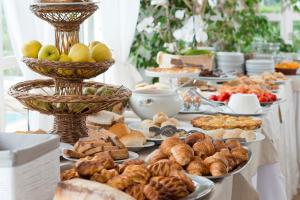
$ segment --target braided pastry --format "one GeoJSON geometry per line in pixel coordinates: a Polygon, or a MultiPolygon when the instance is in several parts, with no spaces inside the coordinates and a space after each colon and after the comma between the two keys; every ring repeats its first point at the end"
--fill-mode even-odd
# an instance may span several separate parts
{"type": "Polygon", "coordinates": [[[206,139],[202,141],[200,141],[198,142],[193,145],[193,149],[195,153],[195,155],[202,157],[200,158],[205,158],[214,154],[215,153],[215,149],[213,144],[211,140],[210,139],[206,139]]]}
{"type": "Polygon", "coordinates": [[[151,178],[150,182],[153,182],[158,183],[162,185],[163,186],[159,188],[155,188],[160,192],[164,192],[172,194],[172,198],[169,199],[178,199],[186,197],[189,193],[187,187],[183,181],[179,178],[177,177],[171,176],[169,177],[155,177],[151,178]]]}
{"type": "Polygon", "coordinates": [[[86,158],[78,160],[75,165],[76,170],[81,177],[89,177],[96,173],[102,171],[100,170],[104,169],[102,160],[96,159],[95,157],[91,158],[87,157],[86,158]]]}
{"type": "Polygon", "coordinates": [[[130,165],[126,167],[126,168],[122,174],[130,178],[134,183],[145,184],[146,184],[151,176],[151,174],[148,170],[144,165],[130,165]]]}
{"type": "Polygon", "coordinates": [[[128,187],[128,188],[124,191],[128,194],[133,197],[137,200],[146,200],[146,198],[143,192],[144,188],[144,185],[140,184],[135,184],[133,185],[128,187]]]}
{"type": "Polygon", "coordinates": [[[159,160],[159,161],[153,164],[148,165],[147,168],[150,172],[151,172],[152,176],[169,176],[170,172],[173,170],[180,170],[183,168],[180,165],[172,161],[167,159],[162,159],[164,160],[159,160]]]}
{"type": "Polygon", "coordinates": [[[173,170],[172,172],[171,170],[170,176],[173,176],[178,178],[182,180],[185,184],[186,185],[189,192],[192,193],[195,191],[195,186],[192,180],[187,176],[183,170],[173,170]]]}
{"type": "Polygon", "coordinates": [[[65,170],[65,171],[61,173],[61,181],[69,180],[74,178],[78,178],[79,176],[79,175],[76,170],[75,168],[71,168],[73,169],[65,170]]]}
{"type": "Polygon", "coordinates": [[[145,196],[148,200],[168,200],[173,199],[173,195],[168,191],[162,189],[164,188],[162,184],[158,182],[150,181],[150,183],[145,186],[143,192],[145,196]]]}
{"type": "Polygon", "coordinates": [[[160,148],[163,154],[167,155],[168,156],[172,155],[171,154],[171,150],[175,145],[183,143],[183,141],[181,141],[179,137],[173,136],[174,137],[170,137],[166,139],[161,143],[160,148]]]}
{"type": "Polygon", "coordinates": [[[238,147],[231,150],[232,157],[233,156],[237,163],[237,165],[239,165],[247,161],[248,159],[248,150],[242,147],[238,147]]]}
{"type": "Polygon", "coordinates": [[[150,164],[154,163],[162,159],[165,159],[169,157],[161,152],[163,151],[159,150],[161,149],[156,149],[152,154],[151,152],[151,156],[149,160],[148,161],[149,165],[150,164]]]}
{"type": "Polygon", "coordinates": [[[119,172],[122,173],[123,173],[123,172],[127,166],[132,165],[143,165],[146,163],[142,160],[129,160],[122,163],[123,164],[118,165],[119,169],[119,172]]]}
{"type": "Polygon", "coordinates": [[[95,181],[102,183],[106,183],[109,179],[111,179],[116,176],[119,175],[117,171],[114,169],[109,170],[103,169],[100,172],[93,174],[91,178],[89,179],[95,181]]]}
{"type": "Polygon", "coordinates": [[[188,145],[186,144],[178,144],[171,148],[171,155],[175,158],[176,162],[183,166],[187,165],[193,158],[194,156],[194,152],[192,148],[188,145]]]}
{"type": "Polygon", "coordinates": [[[120,190],[124,190],[125,189],[133,184],[133,182],[128,176],[124,175],[119,175],[112,178],[113,179],[108,180],[107,184],[111,186],[112,187],[116,188],[120,190]]]}
{"type": "Polygon", "coordinates": [[[227,159],[218,152],[213,155],[214,156],[207,157],[204,161],[205,165],[209,168],[209,170],[213,177],[214,176],[220,176],[225,174],[228,173],[228,163],[227,159]]]}
{"type": "Polygon", "coordinates": [[[204,176],[209,174],[210,172],[206,165],[205,165],[203,160],[199,158],[197,158],[195,159],[189,163],[187,167],[186,166],[186,171],[190,174],[201,176],[204,176]]]}

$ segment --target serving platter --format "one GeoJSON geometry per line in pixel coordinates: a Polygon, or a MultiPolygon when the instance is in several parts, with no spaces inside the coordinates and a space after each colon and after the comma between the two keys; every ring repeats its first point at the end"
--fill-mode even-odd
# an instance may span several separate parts
{"type": "Polygon", "coordinates": [[[140,146],[126,146],[126,147],[129,151],[138,152],[147,148],[155,146],[155,142],[147,141],[144,145],[140,146]]]}
{"type": "MultiPolygon", "coordinates": [[[[130,151],[128,151],[129,157],[126,159],[118,160],[114,160],[115,163],[123,163],[125,161],[137,159],[139,156],[137,153],[130,151]]],[[[63,158],[69,161],[76,162],[80,159],[72,158],[71,158],[63,153],[62,156],[63,158]]]]}
{"type": "Polygon", "coordinates": [[[233,76],[229,75],[225,77],[216,77],[200,76],[196,77],[195,79],[204,81],[217,82],[223,82],[230,81],[236,79],[236,76],[233,76]]]}
{"type": "Polygon", "coordinates": [[[189,72],[179,73],[174,73],[162,72],[158,72],[149,70],[145,70],[145,75],[151,77],[169,78],[183,78],[181,77],[197,78],[199,73],[200,72],[196,72],[192,73],[190,72],[188,73],[189,72]]]}
{"type": "Polygon", "coordinates": [[[214,189],[215,185],[212,181],[204,177],[188,174],[187,174],[192,180],[193,182],[196,187],[195,191],[187,196],[186,198],[183,198],[183,200],[195,200],[200,198],[203,197],[208,194],[214,189]]]}

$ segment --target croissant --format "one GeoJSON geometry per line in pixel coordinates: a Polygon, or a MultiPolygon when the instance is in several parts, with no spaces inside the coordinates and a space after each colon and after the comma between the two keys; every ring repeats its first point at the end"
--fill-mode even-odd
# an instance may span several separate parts
{"type": "Polygon", "coordinates": [[[241,147],[241,145],[239,141],[235,139],[229,139],[225,141],[225,145],[230,149],[235,149],[233,148],[241,147]]]}
{"type": "Polygon", "coordinates": [[[228,149],[221,149],[220,154],[221,155],[225,157],[227,159],[228,163],[228,171],[233,171],[231,170],[235,169],[238,164],[235,157],[234,157],[228,149]]]}
{"type": "Polygon", "coordinates": [[[186,137],[185,142],[187,144],[192,147],[196,142],[204,140],[206,137],[206,135],[205,134],[200,132],[195,132],[197,133],[192,133],[192,134],[186,137]]]}
{"type": "Polygon", "coordinates": [[[186,185],[189,192],[192,193],[195,191],[195,186],[192,180],[187,176],[183,170],[173,170],[172,172],[171,170],[170,176],[173,176],[178,178],[182,180],[185,184],[186,185]]]}
{"type": "Polygon", "coordinates": [[[171,150],[174,146],[178,144],[182,144],[184,142],[182,141],[181,141],[179,137],[173,136],[174,137],[170,137],[166,139],[161,143],[160,148],[163,154],[168,155],[166,156],[170,156],[171,154],[171,150]]]}
{"type": "Polygon", "coordinates": [[[248,150],[242,147],[239,147],[232,149],[231,152],[232,155],[235,159],[237,163],[237,165],[239,165],[247,161],[248,159],[248,150]]]}
{"type": "Polygon", "coordinates": [[[123,172],[127,166],[132,165],[143,165],[146,163],[142,160],[130,160],[123,162],[124,163],[118,165],[119,171],[120,173],[124,173],[123,172]]]}
{"type": "Polygon", "coordinates": [[[202,141],[200,141],[198,142],[193,145],[193,149],[195,153],[195,155],[197,155],[201,157],[201,158],[205,158],[214,154],[215,153],[215,149],[213,144],[211,140],[210,139],[206,139],[202,141]]]}
{"type": "Polygon", "coordinates": [[[157,189],[168,194],[172,194],[172,198],[169,199],[178,199],[186,197],[189,193],[187,187],[183,181],[180,178],[172,176],[168,176],[170,177],[155,177],[151,178],[150,182],[153,182],[158,183],[157,185],[161,184],[163,186],[159,188],[155,188],[157,189]]]}
{"type": "Polygon", "coordinates": [[[125,189],[131,185],[133,184],[133,182],[128,176],[124,175],[119,175],[112,178],[113,179],[108,180],[107,184],[111,186],[112,187],[116,188],[120,190],[124,190],[125,189]]]}
{"type": "Polygon", "coordinates": [[[171,148],[171,155],[173,156],[177,163],[178,163],[183,166],[187,165],[193,158],[194,156],[194,152],[192,148],[186,144],[178,144],[171,148]]]}
{"type": "Polygon", "coordinates": [[[114,169],[109,170],[103,169],[101,171],[92,175],[90,179],[91,180],[102,183],[106,183],[109,179],[111,179],[116,176],[119,175],[117,171],[114,169]]]}
{"type": "Polygon", "coordinates": [[[228,162],[224,156],[223,156],[218,152],[213,155],[214,156],[207,157],[204,161],[205,165],[208,166],[209,170],[213,177],[214,176],[220,176],[225,174],[228,173],[228,162]]]}
{"type": "Polygon", "coordinates": [[[186,171],[190,174],[201,176],[204,176],[209,174],[210,172],[206,165],[205,165],[203,160],[198,158],[190,162],[186,168],[186,171]]]}
{"type": "Polygon", "coordinates": [[[159,160],[158,162],[151,164],[147,166],[147,169],[151,172],[152,176],[169,176],[170,172],[173,170],[180,170],[183,168],[180,165],[172,161],[167,159],[162,159],[164,160],[159,160]]]}
{"type": "Polygon", "coordinates": [[[135,184],[133,185],[128,187],[128,188],[124,191],[128,194],[133,197],[137,200],[146,200],[146,198],[143,192],[144,188],[144,185],[140,184],[135,184]]]}
{"type": "Polygon", "coordinates": [[[217,152],[221,151],[223,149],[227,149],[226,145],[220,140],[214,140],[213,143],[216,153],[217,152]]]}
{"type": "Polygon", "coordinates": [[[130,178],[134,183],[141,184],[146,184],[151,176],[151,174],[147,168],[143,165],[130,165],[126,167],[126,168],[122,174],[130,178]]]}
{"type": "Polygon", "coordinates": [[[163,152],[159,149],[156,149],[151,155],[150,159],[148,161],[149,165],[150,164],[154,163],[162,159],[168,158],[168,156],[162,153],[163,152]]]}

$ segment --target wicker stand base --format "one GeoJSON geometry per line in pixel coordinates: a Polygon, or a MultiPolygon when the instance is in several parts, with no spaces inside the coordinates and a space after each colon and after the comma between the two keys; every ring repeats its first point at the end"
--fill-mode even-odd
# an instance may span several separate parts
{"type": "Polygon", "coordinates": [[[61,142],[72,144],[75,144],[78,140],[80,138],[85,137],[88,135],[86,125],[85,126],[86,117],[75,115],[70,115],[66,114],[64,115],[59,115],[55,116],[54,127],[52,134],[57,134],[61,137],[61,142]]]}

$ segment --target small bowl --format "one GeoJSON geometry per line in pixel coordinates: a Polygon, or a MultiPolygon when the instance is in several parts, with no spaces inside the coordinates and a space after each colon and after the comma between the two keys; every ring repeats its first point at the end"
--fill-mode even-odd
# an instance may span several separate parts
{"type": "Polygon", "coordinates": [[[255,94],[246,94],[236,93],[238,94],[233,94],[230,98],[228,103],[228,107],[230,107],[235,113],[246,114],[253,114],[257,113],[257,111],[261,110],[260,102],[255,94]]]}

